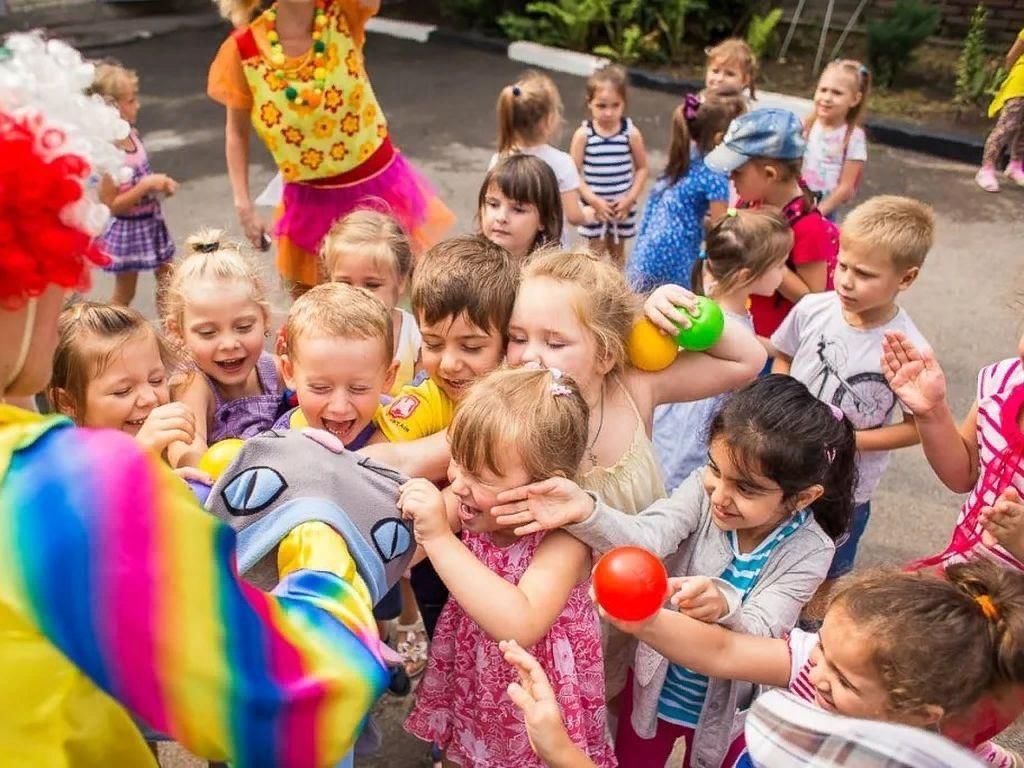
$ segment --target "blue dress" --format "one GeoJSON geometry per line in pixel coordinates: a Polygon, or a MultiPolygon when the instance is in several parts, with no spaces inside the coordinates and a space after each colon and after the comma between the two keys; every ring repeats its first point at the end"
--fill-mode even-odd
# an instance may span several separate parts
{"type": "Polygon", "coordinates": [[[640,293],[648,293],[662,284],[671,283],[689,288],[692,268],[699,255],[704,236],[704,220],[712,201],[728,202],[728,178],[709,169],[698,151],[692,150],[689,170],[683,178],[673,184],[663,175],[654,185],[646,203],[635,246],[627,264],[626,276],[634,290],[640,293]]]}

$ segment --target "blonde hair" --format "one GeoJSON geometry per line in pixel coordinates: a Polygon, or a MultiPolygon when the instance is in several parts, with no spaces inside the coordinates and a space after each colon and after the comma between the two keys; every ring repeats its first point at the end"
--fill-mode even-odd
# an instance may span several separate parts
{"type": "Polygon", "coordinates": [[[174,268],[163,297],[166,327],[178,333],[183,332],[184,314],[187,304],[187,290],[199,281],[208,280],[241,283],[249,287],[250,299],[260,307],[265,320],[269,322],[270,308],[258,263],[236,242],[222,239],[222,230],[203,229],[189,237],[185,243],[188,253],[174,268]]]}
{"type": "Polygon", "coordinates": [[[758,72],[758,64],[756,56],[746,41],[738,38],[728,38],[713,46],[705,49],[706,59],[706,67],[711,66],[713,62],[732,63],[737,64],[740,70],[747,76],[751,98],[756,98],[755,85],[758,72]]]}
{"type": "Polygon", "coordinates": [[[252,18],[256,11],[260,6],[262,0],[216,0],[219,11],[222,17],[228,20],[236,27],[241,27],[248,23],[252,18]]]}
{"type": "Polygon", "coordinates": [[[46,394],[54,409],[71,417],[80,424],[84,417],[88,383],[106,370],[114,353],[128,341],[150,337],[154,338],[168,376],[182,368],[181,360],[169,342],[149,324],[139,312],[128,307],[83,301],[71,305],[62,311],[58,320],[58,340],[54,355],[53,370],[46,394]]]}
{"type": "Polygon", "coordinates": [[[722,296],[740,286],[740,271],[748,270],[747,282],[753,282],[774,266],[785,261],[793,247],[794,235],[786,219],[778,212],[768,209],[732,210],[716,222],[706,234],[704,256],[694,264],[691,283],[695,293],[704,294],[704,269],[713,278],[715,285],[714,296],[722,296]]]}
{"type": "Polygon", "coordinates": [[[508,251],[481,235],[465,235],[447,239],[432,247],[423,257],[417,267],[411,289],[411,307],[420,325],[431,325],[449,318],[454,319],[463,315],[482,331],[499,333],[507,340],[508,326],[520,281],[519,267],[508,251]]]}
{"type": "Polygon", "coordinates": [[[285,349],[288,356],[294,360],[299,339],[313,337],[345,339],[372,339],[380,341],[385,354],[385,360],[390,364],[394,341],[394,331],[390,312],[379,299],[367,290],[341,283],[325,283],[314,287],[297,299],[289,311],[285,326],[285,349]]]}
{"type": "Polygon", "coordinates": [[[559,91],[550,77],[534,70],[526,70],[516,82],[503,88],[499,95],[496,108],[498,127],[498,152],[502,155],[509,154],[521,146],[541,143],[548,137],[544,134],[551,116],[561,119],[563,106],[559,91]]]}
{"type": "Polygon", "coordinates": [[[840,233],[840,243],[854,243],[869,248],[882,248],[886,250],[896,268],[902,270],[921,266],[934,241],[935,227],[935,215],[931,207],[917,200],[906,197],[893,195],[879,195],[866,200],[851,211],[844,221],[840,233]]]}
{"type": "Polygon", "coordinates": [[[532,482],[558,475],[574,479],[585,452],[589,427],[589,409],[576,384],[569,378],[546,369],[504,368],[493,371],[473,385],[459,405],[449,431],[452,459],[469,473],[478,476],[485,469],[498,476],[506,474],[511,456],[518,458],[532,482]]]}
{"type": "Polygon", "coordinates": [[[95,72],[93,82],[88,90],[89,94],[97,94],[110,104],[114,104],[123,97],[138,91],[139,79],[136,72],[123,66],[120,62],[114,59],[103,59],[95,63],[95,72]]]}
{"type": "Polygon", "coordinates": [[[359,209],[334,222],[322,241],[319,253],[328,279],[344,257],[353,252],[359,252],[370,257],[376,266],[384,264],[393,271],[399,284],[406,281],[412,273],[413,257],[409,240],[397,221],[389,215],[370,209],[359,209]]]}
{"type": "MultiPolygon", "coordinates": [[[[822,72],[821,76],[830,71],[838,71],[847,76],[854,87],[854,92],[860,94],[861,98],[859,102],[848,111],[846,118],[847,125],[852,127],[862,124],[866,113],[866,105],[872,82],[871,72],[862,62],[852,59],[836,59],[829,63],[822,72]]],[[[817,116],[812,113],[809,126],[813,124],[817,116]]]]}
{"type": "Polygon", "coordinates": [[[523,270],[522,280],[544,277],[564,283],[568,289],[574,292],[573,306],[579,320],[594,336],[597,342],[599,358],[609,357],[613,362],[612,372],[625,366],[627,359],[626,342],[639,308],[638,298],[630,289],[621,271],[606,261],[588,251],[545,250],[537,252],[527,263],[523,270]]]}

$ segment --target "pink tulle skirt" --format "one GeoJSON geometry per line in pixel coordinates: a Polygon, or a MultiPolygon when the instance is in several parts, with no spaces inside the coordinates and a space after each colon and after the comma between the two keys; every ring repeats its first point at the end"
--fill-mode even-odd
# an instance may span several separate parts
{"type": "Polygon", "coordinates": [[[396,150],[392,150],[389,141],[365,163],[333,184],[330,179],[311,182],[286,182],[283,189],[282,208],[275,231],[278,241],[278,268],[284,278],[310,285],[319,283],[319,264],[316,254],[323,237],[335,221],[356,209],[371,208],[393,216],[409,237],[415,253],[420,253],[441,239],[454,222],[454,216],[436,196],[429,182],[396,150]],[[364,169],[367,174],[356,180],[349,179],[364,169]]]}

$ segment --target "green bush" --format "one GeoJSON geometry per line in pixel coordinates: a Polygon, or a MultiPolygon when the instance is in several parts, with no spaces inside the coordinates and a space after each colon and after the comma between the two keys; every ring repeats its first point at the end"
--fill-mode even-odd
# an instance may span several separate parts
{"type": "Polygon", "coordinates": [[[972,14],[969,27],[964,39],[957,65],[954,102],[964,106],[976,103],[983,94],[987,74],[986,69],[987,62],[985,51],[985,25],[987,18],[987,10],[983,4],[979,3],[972,14]]]}
{"type": "Polygon", "coordinates": [[[492,30],[497,28],[497,20],[503,15],[509,13],[520,13],[525,10],[526,0],[438,0],[438,8],[443,18],[452,19],[459,23],[478,29],[492,30]]]}
{"type": "Polygon", "coordinates": [[[777,27],[783,16],[783,9],[775,8],[763,16],[755,14],[751,19],[747,30],[746,41],[757,59],[760,60],[775,43],[777,27]]]}
{"type": "Polygon", "coordinates": [[[898,0],[883,19],[870,21],[867,25],[867,45],[868,59],[877,83],[889,87],[898,75],[911,63],[915,50],[935,32],[940,19],[940,9],[920,0],[898,0]]]}

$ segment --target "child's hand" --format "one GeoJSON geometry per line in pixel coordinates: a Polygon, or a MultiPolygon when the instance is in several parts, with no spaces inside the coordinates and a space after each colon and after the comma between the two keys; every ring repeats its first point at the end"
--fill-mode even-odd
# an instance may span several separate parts
{"type": "Polygon", "coordinates": [[[610,203],[602,198],[598,197],[594,197],[592,205],[595,217],[597,221],[606,222],[612,220],[615,216],[614,203],[610,203]]]}
{"type": "Polygon", "coordinates": [[[499,646],[507,662],[516,668],[520,682],[509,684],[507,691],[510,699],[522,711],[530,744],[534,751],[546,764],[557,764],[558,757],[573,746],[563,723],[559,705],[549,680],[537,660],[513,640],[501,641],[499,646]]]}
{"type": "Polygon", "coordinates": [[[584,203],[581,207],[584,223],[589,225],[594,224],[598,221],[598,217],[595,211],[595,208],[584,203]]]}
{"type": "Polygon", "coordinates": [[[930,349],[918,350],[902,332],[886,331],[882,344],[882,369],[891,389],[915,416],[926,416],[946,402],[946,381],[942,370],[930,349]]]}
{"type": "Polygon", "coordinates": [[[984,544],[989,547],[999,544],[1020,560],[1024,560],[1024,505],[1017,490],[1011,487],[1002,492],[991,507],[983,507],[980,512],[980,523],[983,529],[982,538],[984,544]]]}
{"type": "Polygon", "coordinates": [[[397,505],[404,519],[413,521],[416,542],[422,545],[451,533],[445,502],[441,491],[425,478],[415,478],[401,487],[397,505]]]}
{"type": "Polygon", "coordinates": [[[620,221],[624,221],[627,218],[635,203],[635,199],[628,196],[616,200],[613,204],[613,214],[614,218],[620,221]]]}
{"type": "Polygon", "coordinates": [[[174,442],[189,444],[193,441],[195,433],[195,415],[189,407],[180,402],[172,402],[154,408],[147,417],[135,437],[136,441],[153,452],[162,455],[169,445],[174,442]]]}
{"type": "Polygon", "coordinates": [[[572,481],[562,477],[556,477],[499,493],[496,498],[498,505],[491,508],[491,514],[499,525],[506,527],[515,526],[515,535],[522,536],[545,530],[551,530],[571,524],[585,521],[593,514],[595,503],[593,498],[572,481]]]}
{"type": "Polygon", "coordinates": [[[680,330],[691,327],[691,320],[687,311],[696,313],[697,309],[695,294],[677,285],[665,284],[656,289],[647,299],[644,305],[644,312],[647,318],[656,326],[671,336],[675,336],[680,330]]]}
{"type": "Polygon", "coordinates": [[[186,466],[174,468],[173,473],[185,481],[192,481],[202,483],[206,485],[212,486],[215,482],[211,476],[196,467],[186,466]]]}
{"type": "Polygon", "coordinates": [[[142,183],[146,184],[148,189],[151,193],[162,194],[170,196],[176,192],[177,184],[172,178],[164,174],[151,174],[143,178],[142,183]]]}
{"type": "Polygon", "coordinates": [[[702,576],[698,577],[674,577],[669,579],[670,602],[681,612],[694,619],[708,623],[715,623],[729,612],[728,603],[718,588],[710,578],[702,576]]]}

